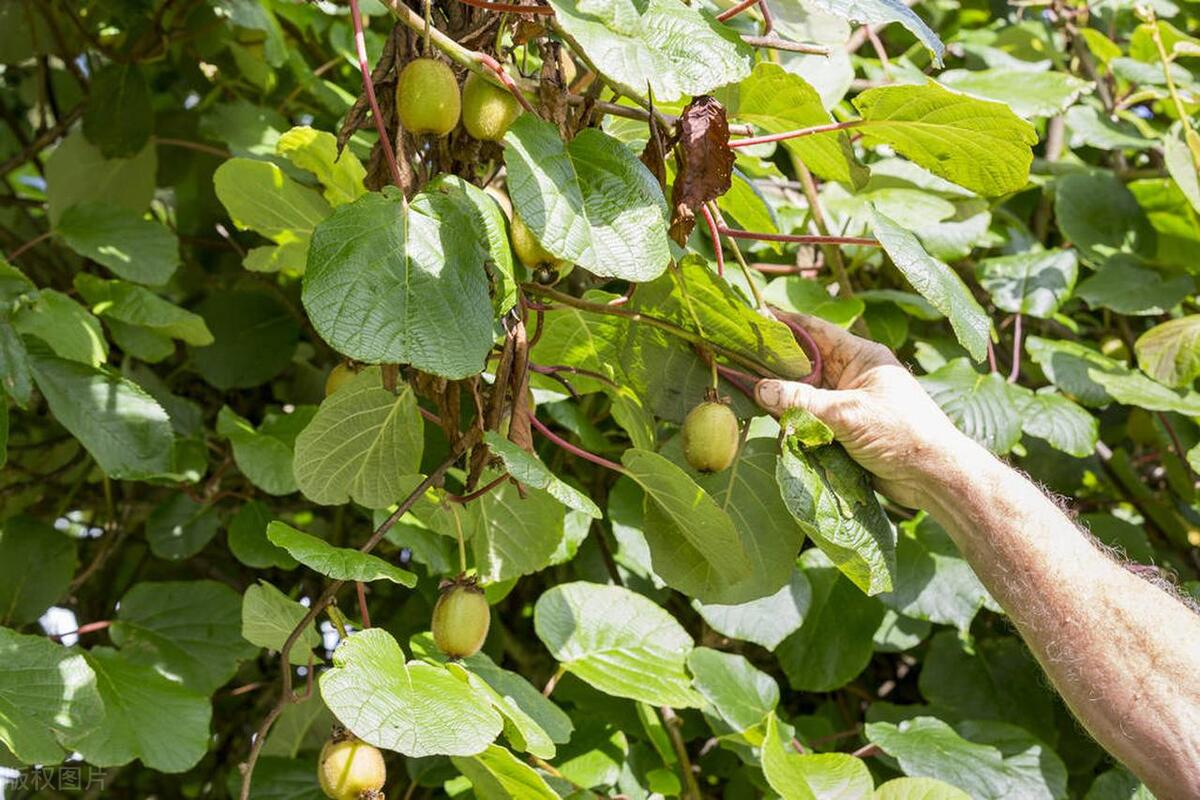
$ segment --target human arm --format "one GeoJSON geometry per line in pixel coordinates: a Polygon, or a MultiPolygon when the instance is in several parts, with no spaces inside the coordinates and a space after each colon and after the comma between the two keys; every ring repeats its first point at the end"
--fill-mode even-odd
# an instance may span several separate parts
{"type": "Polygon", "coordinates": [[[757,388],[758,403],[773,414],[800,405],[825,422],[854,458],[876,476],[879,490],[897,503],[927,510],[948,532],[983,583],[1008,614],[1059,693],[1095,739],[1137,775],[1162,800],[1200,797],[1200,694],[1193,688],[1200,671],[1200,616],[1165,591],[1129,572],[1092,542],[1058,506],[1030,482],[959,431],[888,349],[813,318],[797,318],[823,352],[825,389],[783,381],[761,381],[757,388]]]}

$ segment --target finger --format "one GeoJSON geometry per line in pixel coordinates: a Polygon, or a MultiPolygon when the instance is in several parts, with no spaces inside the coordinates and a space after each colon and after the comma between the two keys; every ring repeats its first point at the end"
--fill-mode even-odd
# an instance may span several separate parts
{"type": "Polygon", "coordinates": [[[765,379],[758,382],[755,388],[756,400],[763,409],[776,416],[780,415],[789,409],[802,408],[828,424],[839,416],[837,409],[841,404],[840,393],[835,390],[821,389],[801,382],[765,379]]]}

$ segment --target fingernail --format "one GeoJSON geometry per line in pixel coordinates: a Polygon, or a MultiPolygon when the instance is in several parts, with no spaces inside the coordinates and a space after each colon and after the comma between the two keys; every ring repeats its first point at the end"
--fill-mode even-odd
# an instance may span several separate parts
{"type": "Polygon", "coordinates": [[[777,381],[769,380],[763,380],[758,383],[756,387],[756,397],[759,404],[766,408],[776,408],[779,404],[781,396],[781,388],[777,381]]]}

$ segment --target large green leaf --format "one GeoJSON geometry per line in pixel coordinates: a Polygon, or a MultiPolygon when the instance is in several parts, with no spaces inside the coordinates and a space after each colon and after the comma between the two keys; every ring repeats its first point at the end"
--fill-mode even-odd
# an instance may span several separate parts
{"type": "Polygon", "coordinates": [[[743,656],[698,646],[688,656],[687,664],[693,675],[693,684],[717,714],[734,730],[740,732],[760,724],[767,715],[774,711],[780,699],[779,687],[771,676],[757,669],[743,656]]]}
{"type": "Polygon", "coordinates": [[[505,136],[505,161],[508,172],[508,188],[515,212],[550,254],[582,266],[597,275],[641,282],[652,280],[664,271],[670,258],[666,203],[656,179],[631,151],[615,139],[596,129],[586,129],[568,143],[563,142],[555,126],[527,114],[517,118],[505,136]]]}
{"type": "Polygon", "coordinates": [[[775,469],[776,480],[785,505],[802,529],[854,584],[870,596],[893,588],[895,570],[895,532],[875,497],[869,474],[850,458],[840,444],[832,442],[832,432],[804,410],[795,410],[785,415],[781,422],[784,428],[782,451],[775,469]]]}
{"type": "Polygon", "coordinates": [[[1093,307],[1106,308],[1123,315],[1158,315],[1167,313],[1196,289],[1195,279],[1190,275],[1169,275],[1142,265],[1139,258],[1121,254],[1110,258],[1096,268],[1096,272],[1078,284],[1075,295],[1093,307]]]}
{"type": "Polygon", "coordinates": [[[305,533],[275,520],[267,527],[267,538],[275,545],[284,549],[299,562],[319,573],[335,580],[367,582],[384,579],[410,588],[416,584],[416,575],[393,565],[379,557],[353,549],[336,547],[315,536],[305,533]]]}
{"type": "Polygon", "coordinates": [[[312,420],[317,410],[315,406],[301,406],[288,413],[268,412],[260,428],[256,429],[246,420],[235,413],[227,406],[223,406],[217,417],[217,433],[228,438],[232,444],[234,457],[238,467],[251,482],[268,494],[283,495],[297,491],[297,485],[293,465],[295,440],[312,420]]]}
{"type": "Polygon", "coordinates": [[[938,81],[948,88],[1007,104],[1021,117],[1047,117],[1062,113],[1084,92],[1091,88],[1091,84],[1087,81],[1065,72],[1050,70],[1039,72],[1021,69],[999,67],[980,70],[955,69],[942,72],[938,75],[938,81]]]}
{"type": "Polygon", "coordinates": [[[962,735],[943,721],[932,717],[918,717],[901,723],[875,722],[866,724],[866,738],[897,760],[906,775],[936,778],[965,789],[972,797],[981,800],[1020,797],[1054,800],[1066,797],[1066,769],[1053,752],[1018,729],[993,723],[978,723],[963,729],[978,733],[979,743],[962,735]],[[991,743],[998,731],[1008,734],[1005,741],[991,743]]]}
{"type": "Polygon", "coordinates": [[[104,713],[94,674],[81,652],[60,646],[43,636],[22,635],[0,626],[0,742],[20,761],[29,764],[57,764],[67,755],[59,742],[92,730],[99,724],[104,713]]]}
{"type": "Polygon", "coordinates": [[[372,745],[396,751],[412,758],[434,755],[474,755],[486,749],[501,731],[503,721],[486,696],[471,689],[467,683],[441,666],[417,661],[407,662],[399,644],[384,629],[372,628],[354,634],[340,643],[333,655],[334,667],[321,675],[319,682],[322,698],[340,722],[357,736],[372,745]]]}
{"type": "Polygon", "coordinates": [[[75,275],[75,287],[98,316],[107,321],[117,321],[146,328],[159,335],[179,339],[189,344],[203,346],[213,343],[213,337],[202,317],[173,304],[147,289],[121,280],[106,280],[84,273],[75,275]]]}
{"type": "MultiPolygon", "coordinates": [[[[774,63],[764,61],[756,65],[752,74],[740,83],[720,90],[716,95],[726,106],[731,119],[755,125],[770,134],[827,124],[832,120],[816,90],[801,77],[774,63]]],[[[819,177],[858,186],[867,183],[867,170],[855,157],[848,135],[841,133],[786,139],[783,145],[819,177]]]]}
{"type": "Polygon", "coordinates": [[[979,262],[976,269],[980,284],[989,291],[995,304],[999,309],[1013,313],[1019,313],[1045,319],[1051,317],[1072,293],[1078,273],[1077,259],[1074,251],[1053,249],[985,259],[979,262]]]}
{"type": "Polygon", "coordinates": [[[533,800],[557,800],[560,796],[552,790],[541,775],[506,749],[497,745],[490,745],[485,751],[473,756],[456,756],[451,759],[453,764],[470,782],[474,796],[480,800],[507,800],[514,798],[533,800]]]}
{"type": "Polygon", "coordinates": [[[635,5],[627,0],[552,0],[556,21],[606,77],[640,92],[648,87],[657,101],[671,102],[685,95],[698,95],[745,77],[752,65],[752,51],[734,32],[715,20],[709,12],[666,0],[649,0],[635,5]]]}
{"type": "Polygon", "coordinates": [[[621,456],[629,475],[645,492],[645,503],[663,524],[649,526],[644,530],[654,564],[654,571],[670,585],[703,602],[737,603],[761,595],[761,591],[746,581],[754,572],[754,564],[728,512],[724,509],[682,469],[657,453],[631,448],[621,456]]]}
{"type": "Polygon", "coordinates": [[[29,516],[17,515],[0,522],[0,624],[24,625],[35,621],[66,592],[74,575],[76,564],[76,546],[72,539],[47,524],[29,516]]]}
{"type": "Polygon", "coordinates": [[[978,611],[985,607],[995,611],[1000,610],[944,530],[928,517],[922,517],[916,523],[903,523],[897,549],[897,581],[893,591],[881,595],[880,600],[891,609],[907,617],[956,627],[965,634],[978,611]]]}
{"type": "Polygon", "coordinates": [[[301,184],[284,174],[278,166],[268,161],[244,158],[233,158],[221,165],[214,174],[213,179],[217,197],[221,200],[233,221],[240,228],[253,230],[279,244],[309,242],[315,228],[332,213],[330,205],[318,192],[301,184]]]}
{"type": "Polygon", "coordinates": [[[82,131],[89,141],[97,146],[106,158],[128,157],[135,155],[146,145],[154,129],[154,111],[152,93],[143,69],[136,61],[112,61],[92,74],[89,100],[83,116],[82,131]]]}
{"type": "Polygon", "coordinates": [[[368,363],[402,363],[449,378],[463,378],[480,372],[493,342],[492,310],[484,261],[486,253],[478,235],[463,235],[462,231],[475,231],[475,209],[460,194],[434,190],[423,191],[406,206],[399,192],[369,193],[337,210],[314,231],[303,288],[303,303],[316,330],[332,347],[350,358],[368,363]]]}
{"type": "Polygon", "coordinates": [[[110,372],[50,355],[43,347],[30,348],[30,365],[34,378],[56,419],[85,446],[102,470],[111,477],[121,479],[138,479],[171,472],[172,463],[173,433],[168,415],[159,404],[137,385],[110,372]]]}
{"type": "Polygon", "coordinates": [[[709,626],[722,635],[755,643],[772,651],[784,639],[800,627],[812,601],[812,589],[804,572],[794,568],[788,582],[772,595],[733,605],[703,604],[695,600],[693,604],[709,626]]]}
{"type": "Polygon", "coordinates": [[[1154,411],[1173,411],[1190,416],[1200,415],[1200,396],[1191,391],[1183,392],[1176,391],[1078,342],[1030,337],[1026,340],[1026,351],[1043,370],[1048,378],[1065,393],[1085,406],[1102,407],[1113,401],[1154,411]]]}
{"type": "Polygon", "coordinates": [[[189,353],[195,367],[206,381],[221,390],[259,386],[276,376],[290,365],[300,334],[300,327],[292,310],[276,295],[256,290],[213,291],[194,309],[204,320],[214,339],[212,344],[205,346],[189,345],[189,353]]]}
{"type": "Polygon", "coordinates": [[[230,550],[236,559],[245,565],[258,569],[273,567],[287,570],[294,569],[298,563],[287,552],[271,543],[266,536],[266,528],[273,518],[272,510],[259,500],[247,502],[234,516],[227,526],[227,542],[230,550]]]}
{"type": "Polygon", "coordinates": [[[788,751],[780,737],[777,717],[768,715],[761,755],[763,773],[771,787],[777,791],[784,800],[851,800],[867,797],[875,786],[870,771],[862,760],[846,753],[800,754],[788,751]]]}
{"type": "Polygon", "coordinates": [[[45,289],[38,292],[33,303],[20,307],[12,317],[12,325],[18,333],[43,340],[59,357],[94,367],[102,365],[108,358],[108,345],[99,321],[93,314],[69,296],[52,289],[45,289]]]}
{"type": "Polygon", "coordinates": [[[602,518],[602,512],[587,495],[558,478],[536,455],[531,454],[494,432],[490,431],[485,434],[485,441],[492,451],[502,459],[509,474],[521,483],[544,491],[567,507],[581,511],[593,518],[602,518]]]}
{"type": "Polygon", "coordinates": [[[1200,373],[1200,315],[1189,315],[1160,324],[1143,333],[1136,341],[1135,347],[1139,368],[1153,379],[1172,387],[1185,387],[1191,385],[1200,373]]]}
{"type": "Polygon", "coordinates": [[[101,767],[120,766],[139,758],[145,767],[159,772],[176,773],[187,771],[201,760],[209,747],[211,711],[209,698],[168,679],[151,667],[128,659],[124,654],[105,647],[95,647],[84,653],[88,664],[95,673],[95,682],[104,706],[104,719],[94,730],[70,738],[67,743],[81,754],[88,763],[101,767]]]}
{"type": "Polygon", "coordinates": [[[916,291],[934,307],[948,318],[958,340],[976,361],[984,359],[991,328],[991,321],[961,278],[945,263],[929,255],[916,237],[878,211],[872,209],[872,230],[895,265],[905,276],[916,291]]]}
{"type": "Polygon", "coordinates": [[[55,226],[55,232],[70,248],[83,257],[92,259],[122,279],[156,286],[167,284],[180,263],[178,239],[170,229],[155,221],[145,219],[141,212],[106,202],[93,201],[74,205],[62,213],[55,226]]]}
{"type": "Polygon", "coordinates": [[[857,24],[885,25],[894,22],[899,22],[921,42],[930,52],[936,65],[940,66],[945,48],[937,34],[928,26],[920,16],[901,0],[810,0],[812,8],[846,19],[857,24]]]}
{"type": "Polygon", "coordinates": [[[1099,438],[1099,419],[1070,399],[1047,387],[1035,393],[1018,392],[1022,425],[1024,434],[1042,439],[1055,448],[1078,458],[1084,458],[1093,453],[1099,438]]]}
{"type": "Polygon", "coordinates": [[[476,503],[469,533],[475,565],[481,577],[488,582],[504,581],[536,572],[548,566],[563,537],[565,512],[562,503],[547,492],[536,488],[526,488],[523,496],[518,487],[508,483],[488,493],[476,503]]]}
{"type": "Polygon", "coordinates": [[[399,386],[399,393],[394,395],[382,387],[380,369],[371,367],[361,372],[350,382],[325,400],[308,426],[296,439],[294,464],[297,483],[304,495],[314,502],[327,505],[341,504],[351,499],[369,508],[384,508],[401,499],[409,477],[418,471],[423,447],[423,427],[412,388],[406,384],[399,386]]]}
{"type": "Polygon", "coordinates": [[[686,707],[698,705],[699,699],[690,687],[691,682],[685,670],[685,662],[693,647],[693,639],[672,616],[651,600],[622,587],[576,582],[556,585],[541,595],[534,609],[535,632],[551,653],[568,671],[602,692],[655,705],[686,707]]]}
{"type": "Polygon", "coordinates": [[[185,493],[179,492],[171,495],[151,512],[146,521],[146,536],[152,552],[160,558],[177,561],[189,558],[201,551],[216,534],[221,524],[215,506],[195,500],[185,493]]]}
{"type": "Polygon", "coordinates": [[[1117,253],[1152,255],[1154,231],[1136,199],[1122,181],[1108,173],[1065,175],[1055,181],[1055,215],[1063,236],[1079,250],[1080,258],[1097,268],[1117,253]]]}
{"type": "Polygon", "coordinates": [[[1026,185],[1032,158],[1031,146],[1037,143],[1038,137],[1032,125],[1019,118],[1006,105],[951,91],[930,80],[924,84],[891,85],[868,89],[855,97],[853,103],[862,116],[861,130],[867,145],[886,145],[938,176],[985,196],[996,196],[1018,191],[1026,185]]]}
{"type": "Polygon", "coordinates": [[[240,636],[241,598],[233,589],[215,581],[193,580],[187,581],[138,583],[122,597],[116,618],[110,629],[112,639],[126,657],[140,664],[152,666],[161,674],[197,692],[208,694],[228,681],[235,674],[239,660],[253,657],[254,649],[240,636]]]}
{"type": "Polygon", "coordinates": [[[1022,402],[1029,392],[1008,382],[996,372],[978,373],[966,358],[959,358],[949,362],[934,372],[919,379],[921,384],[959,429],[993,452],[1003,454],[1010,452],[1020,439],[1022,431],[1022,402]]]}
{"type": "Polygon", "coordinates": [[[65,138],[54,151],[46,164],[46,191],[51,222],[56,225],[66,210],[77,204],[94,202],[124,208],[137,214],[144,213],[154,194],[157,163],[156,147],[150,142],[131,158],[106,159],[98,148],[89,143],[81,131],[76,131],[65,138]]]}
{"type": "Polygon", "coordinates": [[[930,778],[906,778],[893,779],[879,786],[871,797],[871,800],[970,800],[970,796],[950,784],[930,778]]]}
{"type": "Polygon", "coordinates": [[[317,130],[308,126],[296,126],[282,135],[276,145],[276,152],[300,168],[312,173],[322,183],[324,196],[332,207],[357,200],[366,190],[363,185],[366,172],[356,155],[348,148],[339,150],[336,137],[329,132],[317,130]]]}
{"type": "MultiPolygon", "coordinates": [[[[281,651],[288,638],[307,613],[308,609],[285,595],[271,583],[260,579],[257,583],[248,587],[243,596],[241,616],[241,635],[249,643],[275,651],[281,651]]],[[[290,664],[305,665],[310,661],[313,649],[322,643],[321,637],[311,622],[301,634],[289,654],[290,664]]]]}
{"type": "Polygon", "coordinates": [[[874,598],[867,597],[818,549],[808,549],[801,555],[801,565],[812,586],[812,602],[800,628],[776,648],[777,657],[793,688],[802,691],[825,692],[843,686],[860,673],[870,660],[874,647],[873,636],[884,616],[884,607],[874,598]]]}

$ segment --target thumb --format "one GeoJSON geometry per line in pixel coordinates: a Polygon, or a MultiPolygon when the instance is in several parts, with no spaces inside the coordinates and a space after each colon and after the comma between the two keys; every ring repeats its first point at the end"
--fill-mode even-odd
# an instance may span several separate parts
{"type": "Polygon", "coordinates": [[[816,387],[800,382],[766,379],[758,382],[755,388],[756,400],[763,409],[777,416],[792,408],[803,408],[828,425],[838,418],[843,393],[816,387]]]}

